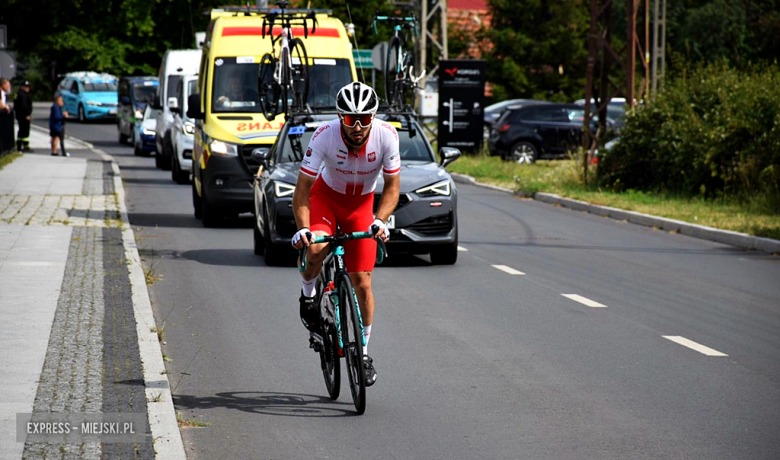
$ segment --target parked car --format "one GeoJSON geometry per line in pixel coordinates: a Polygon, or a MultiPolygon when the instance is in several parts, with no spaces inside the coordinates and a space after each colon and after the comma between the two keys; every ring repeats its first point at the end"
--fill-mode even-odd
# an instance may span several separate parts
{"type": "MultiPolygon", "coordinates": [[[[582,125],[584,117],[584,108],[575,104],[536,104],[506,110],[498,120],[489,138],[489,150],[491,155],[499,155],[504,159],[511,160],[521,163],[532,163],[541,158],[556,158],[564,155],[582,143],[582,125]]],[[[591,121],[591,129],[595,132],[597,120],[591,121]]]]}
{"type": "Polygon", "coordinates": [[[198,75],[183,76],[176,88],[176,105],[168,103],[174,119],[171,131],[172,144],[171,161],[171,171],[172,179],[179,184],[187,184],[192,170],[192,157],[195,126],[193,120],[187,116],[188,100],[189,96],[197,93],[198,75]]]}
{"type": "Polygon", "coordinates": [[[526,99],[512,99],[499,102],[485,107],[484,112],[484,138],[488,140],[491,131],[495,123],[504,112],[510,107],[517,107],[517,108],[528,105],[537,104],[541,104],[548,103],[545,101],[526,99]]]}
{"type": "Polygon", "coordinates": [[[145,107],[156,95],[158,84],[158,78],[153,76],[147,76],[145,77],[124,77],[119,80],[118,89],[118,113],[117,117],[118,139],[120,144],[126,143],[133,138],[134,124],[142,120],[145,107]]]}
{"type": "Polygon", "coordinates": [[[140,156],[147,156],[156,151],[156,128],[157,118],[160,110],[152,108],[151,104],[147,104],[140,119],[138,117],[133,124],[133,142],[135,155],[140,156]]]}
{"type": "MultiPolygon", "coordinates": [[[[389,252],[403,252],[419,254],[429,253],[433,264],[455,264],[458,255],[457,188],[444,167],[460,156],[460,151],[453,148],[442,148],[442,160],[437,163],[432,148],[418,123],[410,117],[382,114],[378,116],[396,126],[399,136],[402,165],[399,203],[388,221],[390,236],[387,246],[389,252]]],[[[254,227],[254,248],[256,254],[265,254],[266,264],[273,265],[283,263],[287,260],[294,260],[294,254],[290,246],[290,239],[297,230],[292,209],[292,198],[302,159],[313,133],[320,125],[333,119],[335,114],[323,115],[298,115],[286,122],[272,147],[257,148],[252,156],[264,165],[254,183],[254,208],[256,219],[254,227]]],[[[375,194],[374,205],[376,211],[384,183],[380,177],[375,194]]]]}
{"type": "Polygon", "coordinates": [[[179,83],[183,76],[197,74],[200,66],[202,51],[198,49],[191,49],[187,50],[167,50],[163,57],[159,73],[159,84],[157,96],[154,100],[155,108],[159,110],[157,121],[156,153],[155,162],[157,168],[168,170],[172,163],[171,159],[172,145],[171,129],[174,119],[168,103],[170,97],[174,97],[179,83]]]}
{"type": "MultiPolygon", "coordinates": [[[[625,124],[626,111],[625,106],[626,102],[625,98],[612,98],[607,106],[607,117],[613,121],[613,128],[618,132],[625,124]]],[[[574,102],[576,104],[584,107],[586,100],[584,99],[580,99],[574,102]]],[[[595,102],[592,98],[591,103],[591,110],[595,111],[598,107],[595,107],[595,102]]],[[[594,112],[593,117],[597,116],[594,112]]]]}
{"type": "Polygon", "coordinates": [[[58,91],[63,97],[65,110],[72,114],[76,114],[79,121],[84,123],[88,120],[111,118],[116,117],[118,101],[117,96],[117,77],[109,74],[85,71],[68,73],[58,86],[58,91]]]}

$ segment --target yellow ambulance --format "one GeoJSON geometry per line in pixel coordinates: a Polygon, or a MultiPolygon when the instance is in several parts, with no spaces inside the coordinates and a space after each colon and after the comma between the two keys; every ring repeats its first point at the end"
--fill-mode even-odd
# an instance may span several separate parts
{"type": "MultiPolygon", "coordinates": [[[[250,8],[213,10],[204,45],[198,84],[198,94],[194,95],[188,111],[196,121],[193,161],[192,195],[195,215],[207,228],[216,225],[221,218],[253,211],[253,180],[261,163],[253,154],[258,149],[272,145],[285,120],[282,114],[271,120],[265,118],[259,104],[258,81],[259,64],[262,56],[271,51],[271,37],[262,37],[264,13],[250,8]]],[[[309,31],[308,38],[304,38],[304,29],[299,26],[292,27],[293,35],[303,40],[309,60],[309,93],[307,102],[313,110],[335,108],[335,96],[341,87],[357,79],[352,50],[346,30],[342,22],[326,13],[316,13],[316,32],[309,31]]],[[[274,26],[274,34],[280,33],[280,29],[274,26]]]]}

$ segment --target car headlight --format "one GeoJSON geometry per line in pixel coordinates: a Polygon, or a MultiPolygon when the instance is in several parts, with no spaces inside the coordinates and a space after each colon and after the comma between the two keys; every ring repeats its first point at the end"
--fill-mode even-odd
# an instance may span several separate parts
{"type": "Polygon", "coordinates": [[[142,134],[149,136],[154,135],[155,135],[155,132],[156,131],[145,128],[142,128],[142,134]]]}
{"type": "Polygon", "coordinates": [[[281,182],[275,182],[274,185],[275,196],[279,198],[288,196],[293,195],[295,190],[295,186],[293,185],[281,182]]]}
{"type": "Polygon", "coordinates": [[[190,135],[194,134],[195,128],[194,124],[189,122],[185,122],[182,127],[182,130],[184,134],[190,134],[190,135]]]}
{"type": "Polygon", "coordinates": [[[143,112],[139,111],[141,110],[136,110],[134,116],[135,114],[135,118],[140,120],[141,119],[143,118],[143,112]]]}
{"type": "Polygon", "coordinates": [[[102,106],[102,104],[101,102],[93,101],[87,101],[86,104],[90,106],[102,106]]]}
{"type": "Polygon", "coordinates": [[[444,196],[449,196],[451,193],[451,184],[450,180],[445,180],[419,189],[414,192],[421,197],[444,196]]]}
{"type": "Polygon", "coordinates": [[[212,139],[209,143],[210,150],[212,154],[227,156],[238,156],[238,146],[235,144],[229,143],[216,139],[212,139]]]}

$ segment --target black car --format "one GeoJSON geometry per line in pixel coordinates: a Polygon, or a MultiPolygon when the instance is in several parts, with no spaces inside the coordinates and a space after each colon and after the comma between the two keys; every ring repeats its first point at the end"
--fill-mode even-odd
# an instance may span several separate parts
{"type": "MultiPolygon", "coordinates": [[[[457,190],[445,166],[460,156],[460,150],[443,147],[441,163],[437,163],[433,151],[420,126],[411,116],[380,114],[376,116],[393,124],[398,131],[402,164],[399,204],[388,222],[390,238],[387,244],[388,251],[430,255],[433,264],[455,264],[458,255],[457,190]]],[[[299,172],[300,164],[313,132],[322,124],[334,119],[335,114],[297,115],[285,124],[272,148],[257,151],[254,156],[264,165],[254,184],[255,211],[254,246],[256,255],[264,254],[267,265],[278,265],[294,260],[294,253],[290,245],[290,239],[297,230],[292,207],[292,197],[299,172]]],[[[383,185],[381,176],[375,194],[374,206],[376,211],[383,185]]]]}
{"type": "Polygon", "coordinates": [[[118,86],[118,104],[117,125],[119,142],[123,144],[134,138],[134,132],[135,124],[142,122],[145,107],[151,99],[155,97],[158,86],[158,78],[153,76],[146,77],[124,77],[120,79],[118,86]]]}
{"type": "Polygon", "coordinates": [[[484,138],[488,140],[490,132],[497,121],[504,112],[510,108],[518,108],[529,105],[548,103],[545,101],[526,99],[512,99],[510,100],[505,100],[485,107],[484,112],[484,138]]]}
{"type": "MultiPolygon", "coordinates": [[[[523,163],[532,163],[541,158],[555,158],[563,156],[569,151],[575,150],[582,143],[582,125],[584,117],[584,107],[574,104],[537,104],[516,108],[509,108],[497,121],[489,137],[489,150],[491,155],[498,155],[505,159],[523,163]]],[[[593,119],[591,130],[596,126],[597,120],[593,119]]]]}

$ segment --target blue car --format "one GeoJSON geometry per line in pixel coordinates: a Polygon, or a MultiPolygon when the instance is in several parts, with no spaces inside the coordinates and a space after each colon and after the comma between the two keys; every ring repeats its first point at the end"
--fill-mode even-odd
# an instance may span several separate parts
{"type": "Polygon", "coordinates": [[[58,91],[63,97],[65,109],[72,118],[76,114],[79,121],[84,122],[88,120],[103,119],[115,119],[117,115],[118,102],[117,89],[117,77],[106,73],[86,72],[75,72],[67,74],[58,87],[58,91]]]}

